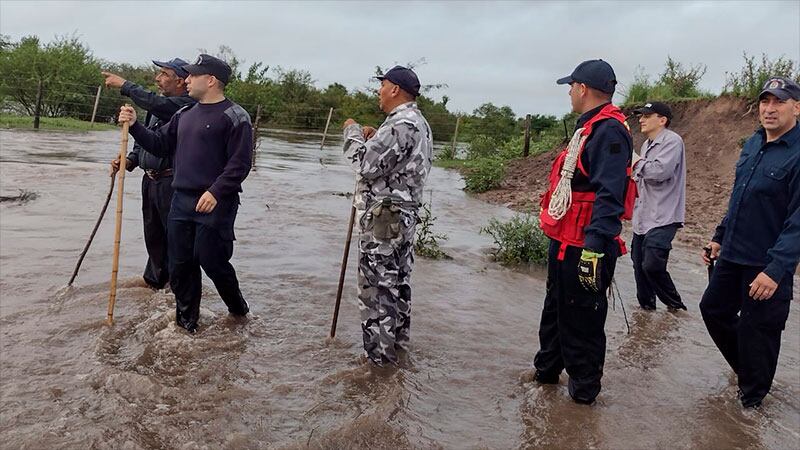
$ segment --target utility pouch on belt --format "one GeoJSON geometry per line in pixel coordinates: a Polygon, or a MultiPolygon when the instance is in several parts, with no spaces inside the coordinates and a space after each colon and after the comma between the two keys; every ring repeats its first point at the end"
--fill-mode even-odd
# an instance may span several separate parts
{"type": "Polygon", "coordinates": [[[392,240],[400,236],[401,211],[399,206],[395,205],[390,198],[383,198],[380,204],[375,206],[371,211],[372,216],[373,234],[375,238],[382,240],[392,240]]]}

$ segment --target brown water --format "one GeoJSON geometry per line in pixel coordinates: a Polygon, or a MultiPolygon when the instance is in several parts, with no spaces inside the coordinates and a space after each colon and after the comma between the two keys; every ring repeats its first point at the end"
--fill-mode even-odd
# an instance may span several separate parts
{"type": "Polygon", "coordinates": [[[398,371],[373,371],[358,360],[361,350],[352,254],[336,341],[327,340],[350,201],[333,193],[350,191],[354,175],[343,164],[335,141],[321,153],[317,136],[270,133],[264,140],[256,169],[245,182],[233,261],[254,314],[242,322],[228,316],[212,285],[206,278],[199,334],[191,337],[175,327],[172,295],[144,288],[139,277],[145,260],[140,208],[140,170],[127,177],[119,290],[114,327],[104,325],[112,254],[114,201],[73,288],[64,288],[108,190],[107,162],[118,150],[118,132],[58,133],[2,130],[0,134],[0,192],[9,196],[24,188],[40,195],[28,204],[0,204],[0,448],[175,448],[179,449],[310,448],[796,448],[800,447],[800,314],[795,303],[789,317],[774,386],[761,411],[743,411],[736,400],[734,378],[705,331],[697,306],[707,277],[693,250],[676,249],[671,269],[690,311],[643,313],[635,307],[629,258],[622,258],[616,275],[633,330],[627,335],[621,308],[608,312],[608,349],[603,391],[592,408],[571,403],[564,384],[543,387],[523,382],[537,347],[537,329],[544,292],[544,272],[507,270],[490,260],[491,239],[477,232],[492,217],[511,217],[511,211],[466,197],[458,174],[434,168],[429,179],[437,230],[451,237],[443,244],[453,261],[417,260],[414,275],[412,352],[398,371]]]}

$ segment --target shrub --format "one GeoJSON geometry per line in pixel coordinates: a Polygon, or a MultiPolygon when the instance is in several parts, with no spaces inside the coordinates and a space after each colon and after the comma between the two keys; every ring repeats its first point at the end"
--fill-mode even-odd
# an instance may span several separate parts
{"type": "Polygon", "coordinates": [[[494,254],[497,260],[506,265],[527,264],[546,264],[549,244],[549,239],[539,228],[538,221],[531,214],[517,214],[509,222],[501,222],[495,218],[491,218],[488,225],[480,230],[480,232],[490,235],[498,247],[494,254]]]}
{"type": "Polygon", "coordinates": [[[498,157],[486,157],[473,160],[468,160],[465,165],[465,189],[470,192],[479,193],[487,191],[497,187],[503,179],[505,172],[505,161],[498,157]]]}
{"type": "Polygon", "coordinates": [[[800,66],[797,62],[782,56],[774,60],[770,60],[766,54],[762,54],[761,61],[757,63],[754,56],[748,56],[746,52],[743,55],[745,62],[739,73],[730,73],[726,72],[726,81],[723,92],[737,96],[754,99],[760,92],[763,86],[768,79],[773,76],[780,76],[792,78],[800,83],[800,66]]]}
{"type": "Polygon", "coordinates": [[[438,234],[434,233],[433,228],[434,222],[438,219],[431,214],[431,204],[423,203],[421,209],[420,220],[417,225],[416,234],[416,238],[414,246],[416,254],[425,257],[433,259],[453,259],[443,251],[439,245],[439,241],[448,240],[447,236],[443,234],[438,234]]]}
{"type": "Polygon", "coordinates": [[[670,101],[679,99],[707,97],[711,94],[700,90],[699,83],[706,71],[706,66],[701,64],[694,66],[685,67],[680,63],[668,57],[664,69],[657,82],[652,83],[641,67],[637,69],[633,82],[628,87],[625,93],[625,105],[640,104],[652,100],[670,101]]]}
{"type": "Polygon", "coordinates": [[[496,153],[499,146],[497,141],[494,138],[481,134],[473,136],[469,143],[469,147],[467,151],[467,159],[476,159],[493,155],[496,153]]]}
{"type": "Polygon", "coordinates": [[[686,68],[681,63],[674,60],[668,56],[664,71],[660,77],[659,84],[667,88],[672,96],[676,98],[692,98],[704,96],[699,89],[699,83],[708,68],[704,65],[700,64],[686,68]]]}

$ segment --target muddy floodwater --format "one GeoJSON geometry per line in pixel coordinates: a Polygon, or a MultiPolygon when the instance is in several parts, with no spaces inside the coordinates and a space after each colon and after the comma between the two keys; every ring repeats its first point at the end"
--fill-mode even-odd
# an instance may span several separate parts
{"type": "MultiPolygon", "coordinates": [[[[453,260],[435,261],[418,257],[413,274],[412,351],[398,370],[374,370],[360,361],[361,334],[355,297],[355,253],[351,254],[337,337],[327,342],[351,200],[339,194],[352,190],[353,174],[343,161],[335,138],[320,152],[320,136],[269,132],[263,138],[256,168],[245,182],[236,229],[237,240],[233,260],[252,313],[246,321],[230,317],[209,280],[205,279],[199,332],[192,337],[174,325],[174,297],[146,288],[140,278],[146,256],[142,233],[139,169],[126,177],[119,288],[113,327],[105,324],[113,246],[114,200],[72,289],[64,288],[99,212],[109,186],[108,162],[119,149],[119,132],[66,133],[1,130],[0,135],[0,195],[36,192],[32,201],[0,203],[0,449],[106,449],[438,448],[457,449],[577,448],[628,449],[655,448],[800,448],[800,306],[793,300],[773,388],[760,411],[743,411],[736,399],[735,378],[705,331],[697,306],[707,280],[694,248],[675,248],[670,268],[689,312],[641,312],[636,306],[630,258],[621,258],[616,277],[632,330],[628,335],[620,303],[610,309],[606,328],[608,343],[603,389],[594,407],[575,405],[567,394],[565,373],[556,387],[524,382],[538,346],[537,330],[545,291],[545,275],[542,269],[511,270],[491,261],[492,239],[478,232],[491,217],[510,218],[512,211],[468,197],[458,173],[433,168],[426,188],[426,200],[432,195],[436,231],[450,237],[441,245],[453,260]]],[[[795,300],[800,281],[795,277],[795,300]]]]}

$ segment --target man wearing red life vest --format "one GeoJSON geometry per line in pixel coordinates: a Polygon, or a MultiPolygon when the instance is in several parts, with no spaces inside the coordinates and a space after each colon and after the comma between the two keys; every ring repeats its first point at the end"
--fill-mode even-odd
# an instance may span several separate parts
{"type": "Polygon", "coordinates": [[[632,140],[623,114],[611,101],[617,81],[612,67],[604,60],[589,60],[578,65],[571,75],[558,80],[557,84],[569,84],[573,111],[580,114],[574,135],[568,146],[555,160],[549,181],[550,185],[541,202],[540,226],[551,239],[549,248],[547,290],[539,330],[540,348],[534,359],[535,379],[542,384],[558,384],[560,372],[565,369],[569,377],[568,387],[570,396],[578,403],[591,404],[600,392],[606,346],[604,327],[608,308],[606,292],[613,276],[617,257],[626,252],[620,236],[622,217],[630,218],[636,191],[630,179],[632,150],[632,140]]]}

